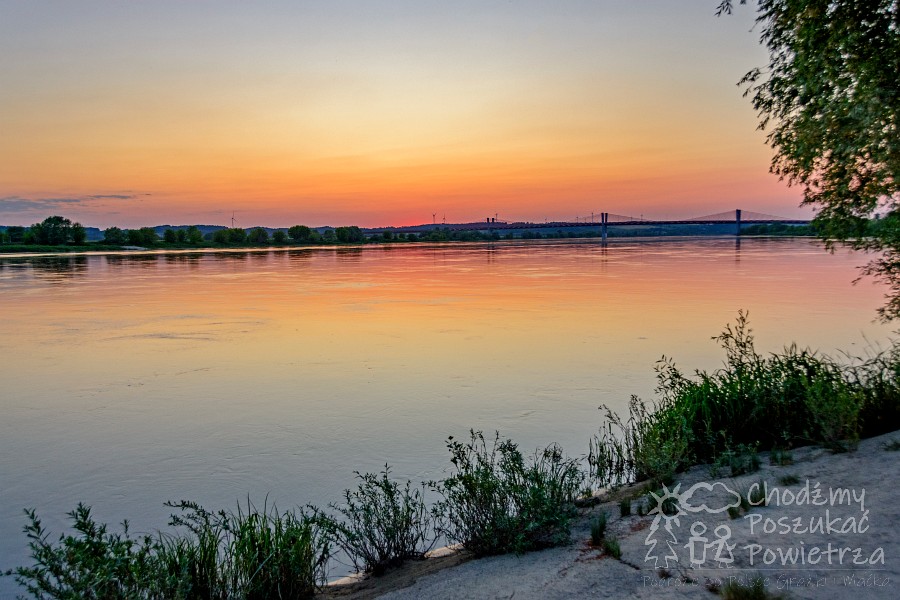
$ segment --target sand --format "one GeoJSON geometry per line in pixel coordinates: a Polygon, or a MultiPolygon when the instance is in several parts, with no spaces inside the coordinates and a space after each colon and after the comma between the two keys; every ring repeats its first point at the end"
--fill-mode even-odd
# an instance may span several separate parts
{"type": "Polygon", "coordinates": [[[417,562],[377,578],[371,577],[349,585],[328,587],[326,598],[400,600],[458,598],[487,599],[652,598],[665,597],[714,598],[713,592],[729,581],[745,584],[759,576],[770,593],[792,598],[899,598],[900,588],[900,451],[890,451],[890,443],[900,441],[900,432],[861,441],[854,452],[835,454],[815,446],[792,450],[792,465],[771,466],[768,453],[761,453],[762,468],[755,473],[738,477],[716,476],[709,466],[698,466],[680,475],[669,491],[680,509],[676,519],[654,514],[621,517],[617,499],[640,492],[640,485],[604,496],[600,505],[583,510],[572,531],[572,542],[566,546],[519,556],[509,555],[474,560],[463,552],[417,562]],[[620,560],[590,545],[590,522],[602,510],[610,516],[607,534],[621,543],[620,560]],[[732,519],[725,509],[762,480],[770,504],[753,507],[732,519]]]}

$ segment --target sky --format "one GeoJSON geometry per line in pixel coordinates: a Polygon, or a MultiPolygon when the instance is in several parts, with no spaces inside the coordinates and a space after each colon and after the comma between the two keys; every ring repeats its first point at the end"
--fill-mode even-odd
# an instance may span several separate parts
{"type": "Polygon", "coordinates": [[[772,154],[750,102],[737,84],[744,72],[768,62],[750,6],[738,7],[732,16],[715,17],[716,0],[453,0],[188,1],[0,0],[0,224],[28,225],[56,213],[95,227],[204,224],[250,226],[330,225],[397,226],[433,222],[468,222],[496,216],[507,221],[573,220],[601,212],[652,218],[686,218],[736,209],[805,218],[811,213],[798,207],[802,194],[768,172],[772,154]]]}

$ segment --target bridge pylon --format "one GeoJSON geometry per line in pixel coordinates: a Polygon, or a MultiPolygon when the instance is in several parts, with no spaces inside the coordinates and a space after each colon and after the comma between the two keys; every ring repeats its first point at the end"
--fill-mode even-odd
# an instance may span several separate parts
{"type": "Polygon", "coordinates": [[[736,236],[740,236],[741,226],[741,219],[742,213],[741,209],[736,209],[736,227],[735,234],[736,236]]]}

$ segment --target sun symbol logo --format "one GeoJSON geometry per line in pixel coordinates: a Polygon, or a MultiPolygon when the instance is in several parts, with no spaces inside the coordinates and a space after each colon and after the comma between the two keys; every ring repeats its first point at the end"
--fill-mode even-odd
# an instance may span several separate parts
{"type": "Polygon", "coordinates": [[[665,567],[669,568],[670,561],[678,562],[678,555],[675,549],[677,545],[677,539],[672,529],[673,524],[680,527],[679,517],[682,513],[680,490],[680,483],[670,490],[664,485],[661,494],[650,492],[654,506],[647,514],[655,516],[645,539],[645,545],[649,547],[644,562],[652,561],[658,567],[660,558],[665,561],[665,567]],[[665,546],[660,546],[661,551],[664,547],[667,551],[664,556],[660,557],[656,550],[661,541],[665,542],[665,546]],[[662,532],[659,530],[662,522],[662,532]]]}
{"type": "Polygon", "coordinates": [[[658,495],[654,492],[648,492],[652,498],[653,508],[646,514],[651,515],[658,515],[653,519],[656,521],[661,519],[665,521],[665,526],[669,531],[671,528],[671,522],[680,527],[679,515],[683,514],[681,503],[680,489],[681,485],[680,483],[670,490],[663,484],[662,493],[658,495]]]}

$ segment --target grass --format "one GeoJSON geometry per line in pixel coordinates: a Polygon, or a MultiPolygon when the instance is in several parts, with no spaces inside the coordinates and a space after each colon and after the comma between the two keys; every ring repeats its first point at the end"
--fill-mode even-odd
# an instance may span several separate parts
{"type": "Polygon", "coordinates": [[[777,600],[783,596],[773,594],[766,589],[763,577],[754,577],[748,586],[736,580],[731,580],[724,584],[718,592],[724,600],[777,600]]]}
{"type": "Polygon", "coordinates": [[[900,440],[895,439],[891,441],[884,444],[885,450],[890,451],[900,451],[900,440]]]}
{"type": "Polygon", "coordinates": [[[605,425],[591,442],[588,458],[591,478],[603,487],[647,479],[658,485],[689,466],[702,463],[727,466],[734,476],[759,469],[758,449],[778,449],[779,462],[789,460],[788,447],[816,443],[837,452],[853,449],[858,439],[892,431],[900,420],[900,345],[879,354],[842,363],[812,351],[791,346],[765,357],[756,352],[746,313],[740,312],[736,322],[714,338],[726,353],[723,366],[712,373],[701,371],[688,378],[665,356],[657,365],[657,397],[650,405],[632,396],[626,419],[605,407],[605,425]]]}
{"type": "Polygon", "coordinates": [[[591,544],[595,547],[599,547],[604,540],[607,526],[608,517],[606,511],[601,511],[599,515],[592,519],[590,524],[591,536],[591,544]]]}
{"type": "Polygon", "coordinates": [[[780,477],[778,481],[781,485],[788,486],[797,484],[801,481],[797,476],[793,475],[787,475],[780,477]]]}
{"type": "Polygon", "coordinates": [[[629,498],[623,498],[619,503],[619,511],[621,517],[626,517],[632,515],[632,500],[629,498]]]}
{"type": "Polygon", "coordinates": [[[279,513],[275,507],[258,510],[248,502],[246,510],[212,513],[191,502],[183,501],[169,505],[181,511],[172,517],[172,523],[184,532],[137,538],[131,536],[126,522],[121,533],[110,533],[106,524],[96,523],[89,508],[80,504],[69,515],[74,533],[62,536],[54,543],[33,510],[26,511],[29,523],[25,527],[34,564],[30,567],[19,567],[8,572],[33,598],[86,599],[144,599],[223,600],[233,598],[252,600],[271,598],[311,598],[325,581],[325,566],[330,553],[330,545],[312,518],[302,513],[279,513]]]}
{"type": "Polygon", "coordinates": [[[333,540],[351,559],[357,570],[379,575],[389,568],[398,566],[409,560],[423,559],[426,552],[433,547],[436,539],[433,515],[429,513],[424,500],[424,490],[414,489],[408,480],[403,486],[389,478],[389,468],[387,464],[380,474],[356,474],[360,481],[356,491],[345,490],[343,505],[329,505],[340,517],[322,515],[322,523],[333,540]]]}
{"type": "Polygon", "coordinates": [[[616,559],[621,559],[621,548],[619,543],[617,539],[613,538],[606,538],[603,542],[603,549],[605,553],[611,556],[616,559]]]}
{"type": "Polygon", "coordinates": [[[464,444],[450,438],[448,444],[455,473],[434,486],[444,497],[436,506],[436,513],[442,516],[440,529],[451,542],[457,542],[477,556],[514,552],[518,553],[558,545],[568,541],[571,521],[576,513],[574,503],[583,482],[583,476],[577,460],[565,458],[558,446],[552,445],[537,453],[527,462],[514,442],[500,439],[497,433],[490,448],[481,432],[471,431],[471,440],[464,444]]]}

